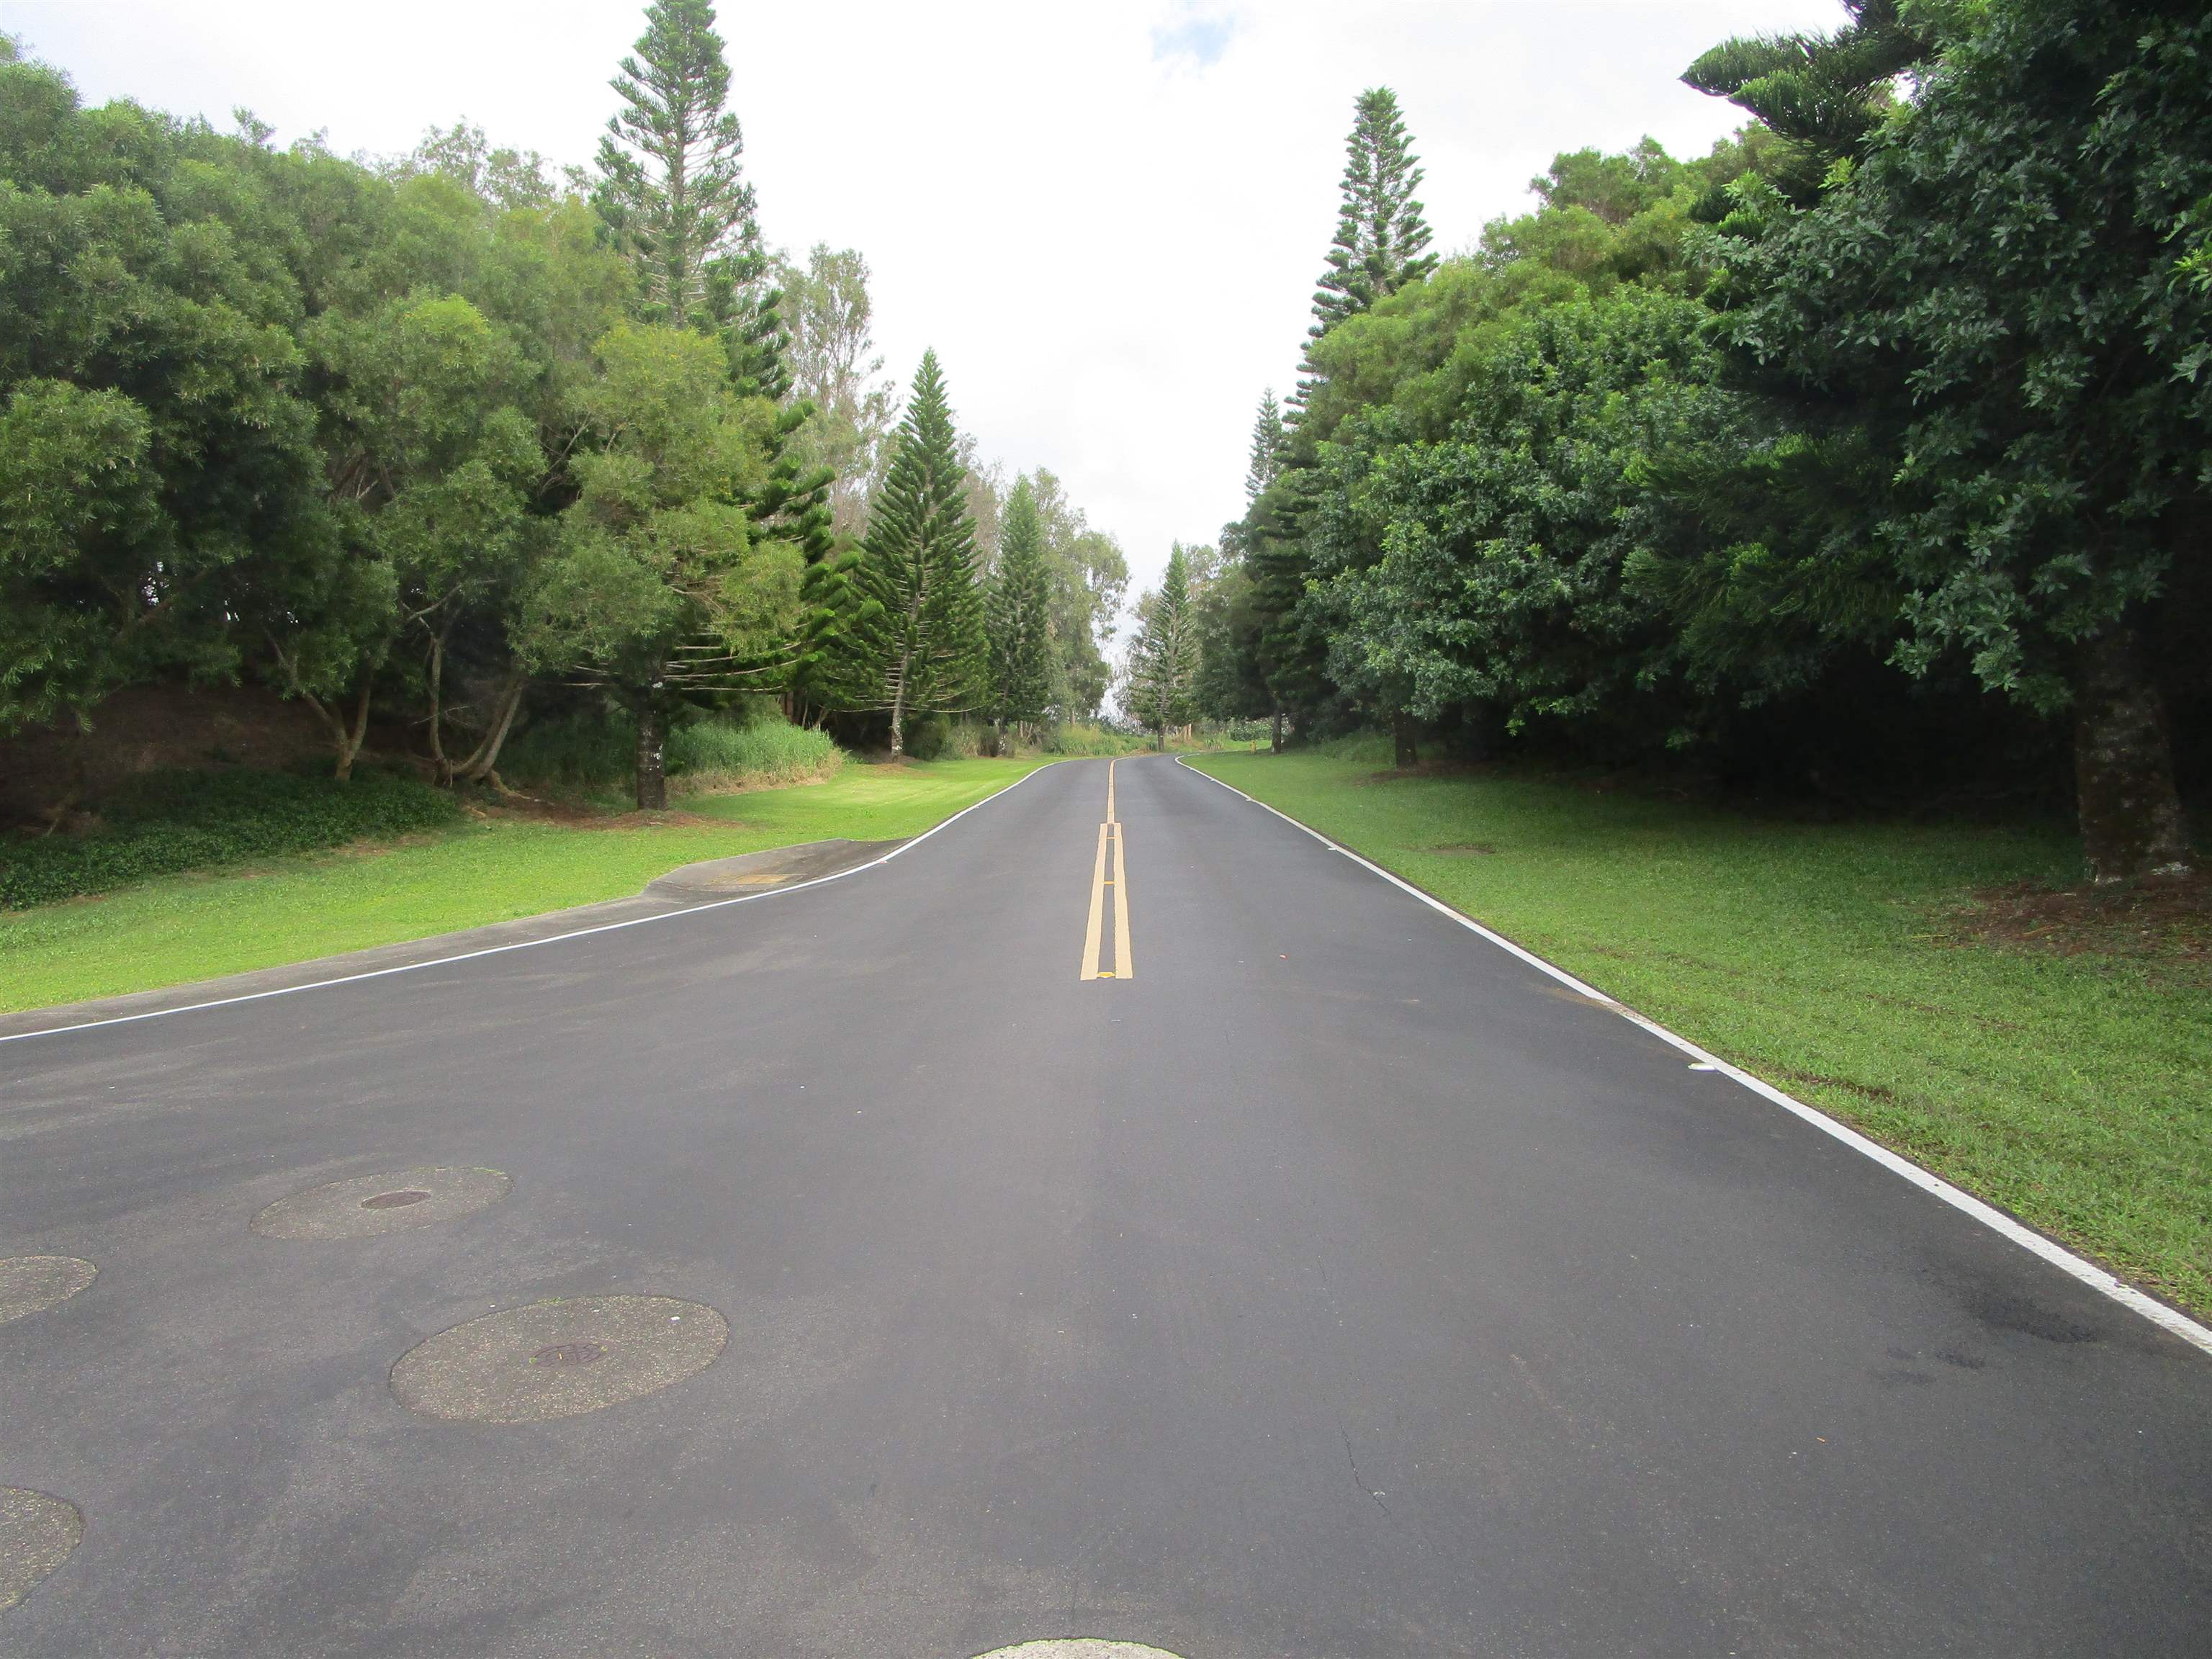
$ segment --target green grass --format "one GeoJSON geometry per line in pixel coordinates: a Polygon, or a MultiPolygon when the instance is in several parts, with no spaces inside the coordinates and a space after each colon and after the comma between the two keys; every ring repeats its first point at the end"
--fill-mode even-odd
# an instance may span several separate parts
{"type": "Polygon", "coordinates": [[[2021,882],[2059,886],[2078,878],[2078,847],[2056,828],[1776,822],[1553,780],[1503,775],[1390,777],[1387,750],[1211,757],[1193,763],[1347,845],[1587,981],[2185,1307],[2212,1313],[2212,981],[2200,957],[2058,952],[1981,941],[1952,921],[1976,890],[2021,882]]]}
{"type": "Polygon", "coordinates": [[[1043,763],[1038,760],[964,760],[896,768],[848,766],[830,783],[685,800],[683,815],[715,821],[574,825],[497,817],[389,845],[268,861],[219,873],[167,878],[106,896],[0,915],[0,1011],[12,1011],[137,991],[422,937],[635,893],[652,878],[687,862],[825,838],[886,839],[915,836],[1043,763]]]}

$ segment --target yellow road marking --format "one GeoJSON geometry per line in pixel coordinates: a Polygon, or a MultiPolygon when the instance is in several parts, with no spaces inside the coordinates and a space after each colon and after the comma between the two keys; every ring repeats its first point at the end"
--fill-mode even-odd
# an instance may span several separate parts
{"type": "Polygon", "coordinates": [[[1097,848],[1082,961],[1079,970],[1079,979],[1090,980],[1097,978],[1104,908],[1104,891],[1107,854],[1108,826],[1103,823],[1099,828],[1097,848]]]}
{"type": "Polygon", "coordinates": [[[1127,980],[1133,977],[1122,830],[1116,816],[1115,762],[1109,761],[1106,819],[1100,826],[1079,980],[1111,979],[1127,980]],[[1106,890],[1112,888],[1115,933],[1114,969],[1103,969],[1101,965],[1106,890]],[[1112,877],[1107,875],[1109,840],[1112,847],[1112,877]]]}

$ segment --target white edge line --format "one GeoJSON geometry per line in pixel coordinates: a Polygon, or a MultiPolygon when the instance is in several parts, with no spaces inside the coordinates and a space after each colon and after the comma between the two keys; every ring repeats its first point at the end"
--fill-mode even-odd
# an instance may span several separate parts
{"type": "Polygon", "coordinates": [[[1591,998],[1693,1059],[1727,1076],[2075,1279],[2200,1350],[2212,1355],[2212,1330],[1840,1121],[1786,1093],[1612,998],[1317,830],[1177,757],[1177,764],[1276,816],[1486,940],[1584,996],[1591,998]]]}
{"type": "Polygon", "coordinates": [[[730,906],[784,896],[875,868],[891,860],[971,812],[997,799],[1058,762],[1046,762],[874,860],[804,882],[643,916],[420,961],[247,994],[2,1036],[0,1045],[251,1002],[455,963],[720,909],[730,906]]]}

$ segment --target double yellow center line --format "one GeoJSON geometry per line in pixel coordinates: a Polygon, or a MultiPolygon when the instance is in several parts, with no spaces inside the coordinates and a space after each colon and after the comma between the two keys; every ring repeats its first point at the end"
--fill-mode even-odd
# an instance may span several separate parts
{"type": "Polygon", "coordinates": [[[1113,979],[1126,981],[1133,977],[1122,830],[1115,813],[1115,762],[1109,761],[1105,821],[1100,825],[1082,962],[1079,977],[1082,980],[1113,979]],[[1101,966],[1107,891],[1110,887],[1113,897],[1114,933],[1114,968],[1105,971],[1101,966]],[[1111,877],[1108,875],[1109,845],[1111,853],[1111,877]]]}

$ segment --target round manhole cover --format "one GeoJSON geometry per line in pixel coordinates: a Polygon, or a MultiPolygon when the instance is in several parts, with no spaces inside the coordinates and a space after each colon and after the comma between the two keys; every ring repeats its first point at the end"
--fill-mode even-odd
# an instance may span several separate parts
{"type": "Polygon", "coordinates": [[[490,1169],[432,1167],[400,1170],[328,1183],[281,1199],[254,1217],[251,1231],[265,1237],[290,1239],[337,1239],[369,1237],[437,1224],[484,1208],[506,1196],[512,1184],[505,1174],[490,1169]]]}
{"type": "Polygon", "coordinates": [[[610,1351],[605,1344],[586,1340],[551,1345],[538,1350],[531,1357],[532,1364],[543,1365],[573,1365],[587,1364],[605,1358],[610,1351]]]}
{"type": "Polygon", "coordinates": [[[433,1195],[428,1192],[419,1190],[405,1190],[380,1193],[360,1200],[361,1207],[370,1210],[383,1210],[405,1207],[429,1200],[433,1195]]]}
{"type": "Polygon", "coordinates": [[[665,1389],[703,1370],[720,1356],[729,1333],[721,1314],[703,1304],[663,1297],[610,1296],[546,1300],[484,1316],[434,1334],[404,1354],[392,1367],[389,1385],[400,1403],[422,1414],[441,1419],[499,1423],[542,1422],[595,1411],[665,1389]]]}
{"type": "Polygon", "coordinates": [[[91,1261],[64,1256],[29,1256],[0,1260],[0,1325],[55,1305],[82,1291],[96,1277],[98,1269],[91,1261]]]}
{"type": "Polygon", "coordinates": [[[64,1562],[82,1538],[82,1516],[72,1504],[45,1493],[27,1489],[0,1487],[0,1612],[15,1605],[64,1562]]]}

